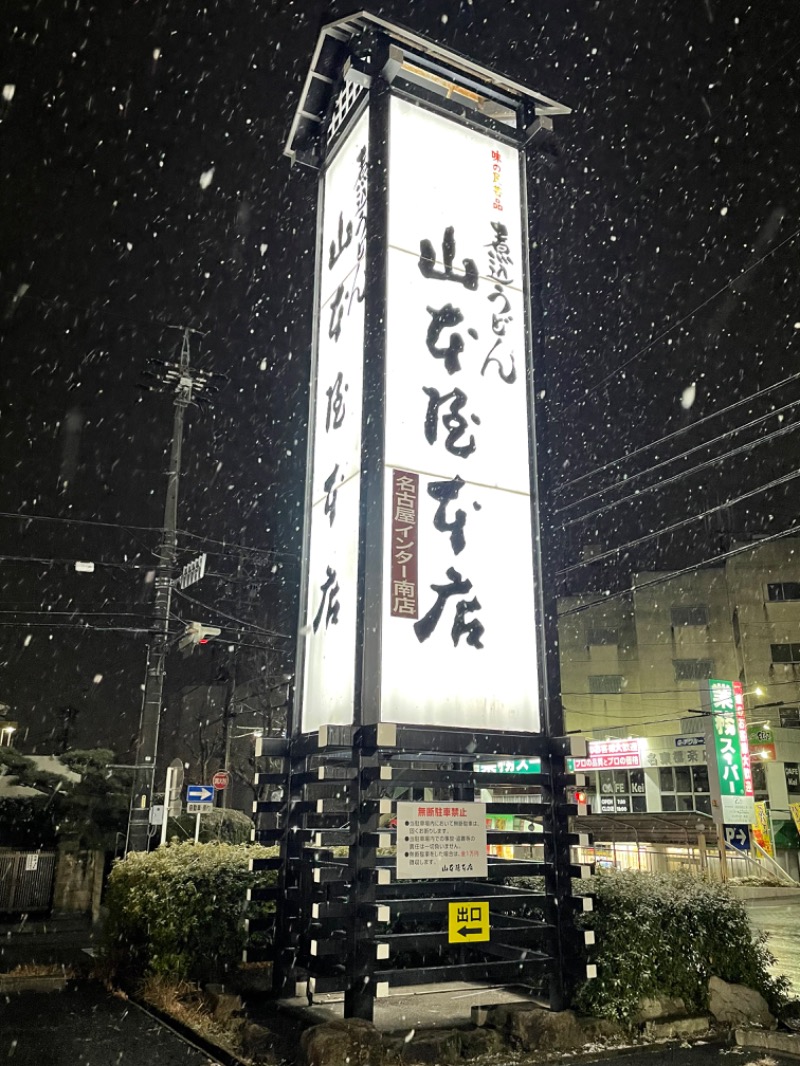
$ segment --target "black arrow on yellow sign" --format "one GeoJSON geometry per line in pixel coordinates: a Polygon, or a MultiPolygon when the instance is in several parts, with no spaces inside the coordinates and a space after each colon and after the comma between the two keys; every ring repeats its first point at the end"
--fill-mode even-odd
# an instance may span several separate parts
{"type": "Polygon", "coordinates": [[[465,943],[485,942],[490,940],[489,911],[489,901],[460,900],[450,901],[448,907],[448,942],[452,944],[465,943]]]}
{"type": "Polygon", "coordinates": [[[482,927],[476,927],[472,928],[464,926],[457,930],[457,933],[463,937],[473,936],[477,936],[483,932],[482,927]]]}

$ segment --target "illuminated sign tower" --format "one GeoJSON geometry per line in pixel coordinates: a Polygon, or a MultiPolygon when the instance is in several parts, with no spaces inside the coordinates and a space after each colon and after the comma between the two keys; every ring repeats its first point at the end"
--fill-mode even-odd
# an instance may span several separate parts
{"type": "MultiPolygon", "coordinates": [[[[496,812],[486,800],[497,777],[480,769],[504,756],[515,765],[541,758],[541,774],[521,773],[525,788],[540,788],[524,829],[496,833],[505,856],[524,840],[529,872],[549,870],[555,910],[568,890],[566,816],[556,800],[564,792],[566,745],[547,744],[564,729],[547,696],[538,522],[526,198],[526,146],[549,135],[553,117],[570,109],[375,16],[362,13],[327,26],[319,38],[285,150],[292,160],[319,171],[318,227],[301,624],[286,799],[293,840],[260,826],[256,839],[281,841],[288,853],[281,890],[288,897],[312,843],[316,883],[338,883],[348,894],[347,971],[343,978],[347,1012],[369,1016],[371,998],[411,979],[388,964],[378,974],[374,960],[391,960],[393,946],[368,914],[377,907],[384,921],[397,901],[381,890],[424,868],[448,898],[491,894],[482,882],[500,879],[483,826],[496,812]],[[324,848],[337,843],[351,849],[342,864],[324,848]],[[471,843],[457,855],[458,826],[471,843]],[[429,842],[441,837],[448,862],[429,842]],[[538,816],[541,829],[535,839],[529,828],[538,816]]],[[[489,931],[462,973],[502,979],[510,957],[489,931]]],[[[336,987],[335,969],[325,970],[321,938],[305,949],[315,989],[336,987]]],[[[559,986],[561,942],[545,944],[540,954],[559,986]]],[[[298,914],[293,933],[284,928],[285,950],[303,922],[298,914]]],[[[275,805],[264,802],[256,809],[266,817],[275,805]]],[[[502,774],[505,789],[519,775],[502,774]]]]}
{"type": "Polygon", "coordinates": [[[384,723],[540,731],[531,408],[524,143],[565,107],[463,62],[453,69],[455,57],[364,14],[329,28],[323,36],[290,137],[288,154],[320,167],[320,202],[305,585],[305,615],[301,631],[300,727],[384,723]],[[331,94],[331,112],[321,128],[307,112],[319,92],[331,94]]]}

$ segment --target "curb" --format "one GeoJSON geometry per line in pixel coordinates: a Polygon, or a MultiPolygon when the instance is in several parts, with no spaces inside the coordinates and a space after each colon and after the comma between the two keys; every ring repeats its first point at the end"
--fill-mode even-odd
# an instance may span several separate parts
{"type": "Polygon", "coordinates": [[[50,993],[63,991],[72,979],[62,974],[34,975],[18,975],[2,973],[0,977],[0,995],[10,995],[22,992],[50,993]]]}
{"type": "Polygon", "coordinates": [[[173,1032],[189,1045],[209,1056],[210,1060],[223,1066],[248,1066],[245,1062],[227,1049],[218,1045],[195,1030],[150,1004],[132,995],[128,995],[129,1002],[142,1012],[173,1032]]]}
{"type": "Polygon", "coordinates": [[[789,1054],[800,1058],[800,1034],[791,1032],[737,1029],[734,1034],[737,1046],[776,1052],[784,1054],[789,1054]]]}

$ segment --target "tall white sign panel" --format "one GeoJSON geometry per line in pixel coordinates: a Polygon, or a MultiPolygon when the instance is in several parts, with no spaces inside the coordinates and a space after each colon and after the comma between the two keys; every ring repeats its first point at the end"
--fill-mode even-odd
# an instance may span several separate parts
{"type": "Polygon", "coordinates": [[[301,730],[310,733],[325,724],[350,724],[353,719],[356,642],[356,588],[357,582],[364,342],[365,259],[367,232],[367,182],[368,124],[366,111],[347,135],[330,164],[324,179],[318,291],[318,323],[313,392],[313,458],[307,588],[304,624],[301,630],[304,646],[304,663],[301,730]]]}
{"type": "Polygon", "coordinates": [[[521,197],[519,152],[500,141],[397,98],[391,98],[389,140],[389,236],[386,333],[385,486],[381,719],[399,723],[496,730],[539,731],[539,718],[530,485],[521,197]]]}

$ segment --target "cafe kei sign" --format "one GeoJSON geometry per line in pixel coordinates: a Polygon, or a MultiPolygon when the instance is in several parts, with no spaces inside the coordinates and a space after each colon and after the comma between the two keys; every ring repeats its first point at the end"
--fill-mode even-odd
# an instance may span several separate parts
{"type": "Polygon", "coordinates": [[[380,534],[380,574],[367,584],[380,603],[367,675],[376,681],[378,720],[397,723],[537,732],[539,724],[532,515],[522,162],[519,151],[502,140],[392,95],[388,111],[388,190],[375,193],[386,198],[387,233],[374,235],[366,215],[366,192],[371,160],[366,112],[345,135],[323,175],[313,427],[314,434],[304,639],[303,731],[354,721],[357,638],[357,587],[364,563],[358,548],[380,534]],[[382,395],[362,414],[379,418],[372,405],[382,403],[382,455],[366,452],[361,437],[365,341],[365,306],[380,306],[385,356],[382,395]],[[368,524],[361,498],[361,469],[382,480],[383,513],[368,524]],[[385,305],[380,284],[366,269],[378,257],[367,255],[378,235],[385,250],[385,305]]]}
{"type": "Polygon", "coordinates": [[[749,825],[753,823],[754,815],[753,783],[743,694],[741,682],[713,679],[701,688],[701,698],[706,714],[707,749],[714,752],[715,758],[709,761],[709,776],[712,793],[712,805],[716,807],[717,820],[730,825],[749,825]]]}

